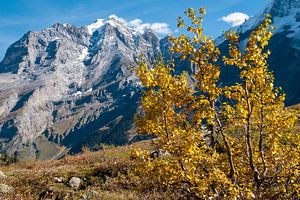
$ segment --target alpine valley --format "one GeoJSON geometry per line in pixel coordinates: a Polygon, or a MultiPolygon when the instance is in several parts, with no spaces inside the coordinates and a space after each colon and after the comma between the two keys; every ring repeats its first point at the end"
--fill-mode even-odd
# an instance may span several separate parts
{"type": "MultiPolygon", "coordinates": [[[[94,147],[101,143],[121,145],[133,142],[141,138],[136,136],[133,120],[138,107],[141,94],[141,89],[139,81],[130,67],[136,65],[139,55],[143,55],[146,59],[154,61],[157,56],[161,54],[168,58],[168,50],[171,44],[166,37],[161,39],[150,29],[139,31],[128,26],[123,19],[113,15],[105,19],[99,19],[93,24],[80,28],[67,24],[56,24],[38,32],[28,32],[23,37],[8,48],[4,58],[0,65],[0,152],[22,159],[56,159],[68,152],[78,152],[84,146],[94,147]]],[[[276,84],[280,85],[287,94],[286,105],[292,105],[300,102],[300,86],[298,82],[300,75],[300,0],[273,0],[267,8],[257,15],[251,18],[235,30],[239,32],[242,41],[241,45],[245,44],[251,31],[257,27],[267,13],[272,15],[275,30],[269,46],[272,53],[269,61],[271,70],[275,72],[276,84]]],[[[237,80],[236,76],[228,68],[223,79],[224,83],[237,80]]],[[[227,44],[223,35],[215,40],[221,50],[227,49],[227,44]]],[[[188,63],[178,63],[181,69],[189,70],[190,66],[188,63]]]]}

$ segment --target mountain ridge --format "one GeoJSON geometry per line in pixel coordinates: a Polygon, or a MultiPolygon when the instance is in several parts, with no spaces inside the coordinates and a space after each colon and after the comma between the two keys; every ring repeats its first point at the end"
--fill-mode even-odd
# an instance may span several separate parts
{"type": "Polygon", "coordinates": [[[0,87],[0,115],[1,119],[0,130],[0,150],[12,156],[23,158],[43,159],[55,157],[63,145],[74,151],[79,151],[83,145],[95,145],[102,142],[114,144],[126,144],[134,137],[132,121],[140,94],[140,87],[136,77],[129,66],[136,65],[138,55],[142,54],[146,59],[153,60],[162,52],[161,41],[150,29],[146,29],[141,33],[125,25],[119,17],[111,16],[96,26],[78,28],[72,25],[59,23],[38,32],[29,32],[9,47],[3,60],[0,65],[0,76],[2,85],[0,87]],[[46,149],[50,149],[48,153],[46,149]]]}
{"type": "MultiPolygon", "coordinates": [[[[239,34],[241,47],[244,47],[251,32],[256,29],[264,18],[266,14],[270,14],[272,18],[272,22],[271,26],[275,27],[272,38],[270,39],[268,47],[271,52],[268,62],[271,70],[274,73],[276,86],[282,86],[283,90],[287,95],[286,100],[286,105],[290,106],[300,102],[300,88],[298,85],[298,78],[300,75],[300,20],[300,0],[272,0],[266,8],[256,15],[248,20],[243,24],[232,29],[239,34]]],[[[223,82],[228,83],[236,83],[239,79],[239,75],[226,67],[223,67],[224,71],[223,82]]],[[[228,43],[225,39],[225,34],[216,39],[216,43],[220,48],[222,52],[227,52],[228,48],[228,43]]]]}

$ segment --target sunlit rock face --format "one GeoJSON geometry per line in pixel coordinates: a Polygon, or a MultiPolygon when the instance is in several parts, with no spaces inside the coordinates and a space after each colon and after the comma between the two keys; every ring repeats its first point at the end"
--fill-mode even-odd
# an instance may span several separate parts
{"type": "MultiPolygon", "coordinates": [[[[260,13],[251,18],[242,25],[234,29],[239,33],[241,40],[241,46],[244,47],[250,34],[261,22],[266,14],[271,14],[273,20],[272,24],[275,28],[273,36],[270,41],[269,47],[272,53],[269,59],[270,69],[274,72],[275,78],[275,82],[277,86],[282,86],[283,90],[287,95],[286,102],[287,105],[292,105],[300,102],[300,25],[300,0],[274,0],[260,13]]],[[[225,72],[222,78],[224,83],[233,83],[238,81],[238,74],[233,72],[232,70],[224,66],[225,72]]],[[[225,52],[228,47],[227,43],[224,39],[224,35],[216,39],[218,46],[225,52]]]]}
{"type": "Polygon", "coordinates": [[[81,147],[87,145],[92,147],[100,143],[104,143],[120,145],[130,142],[135,137],[133,122],[134,114],[137,108],[140,95],[140,84],[131,67],[136,64],[139,55],[144,55],[148,60],[153,60],[162,53],[167,52],[166,40],[161,40],[150,30],[146,30],[141,33],[127,26],[122,19],[112,15],[107,19],[100,19],[88,26],[79,28],[68,24],[56,24],[39,32],[28,32],[18,41],[9,47],[3,60],[0,65],[0,151],[24,159],[54,159],[63,155],[66,149],[76,153],[81,147]]]}

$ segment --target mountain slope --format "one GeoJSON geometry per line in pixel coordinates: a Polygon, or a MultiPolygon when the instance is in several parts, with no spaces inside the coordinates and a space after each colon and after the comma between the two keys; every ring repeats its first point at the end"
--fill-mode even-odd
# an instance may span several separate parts
{"type": "Polygon", "coordinates": [[[152,149],[150,142],[140,142],[129,146],[115,147],[107,147],[100,151],[95,152],[85,151],[84,153],[73,156],[67,156],[63,159],[50,161],[24,162],[7,166],[1,165],[1,156],[0,159],[0,172],[5,172],[6,178],[0,180],[0,199],[11,200],[23,199],[30,200],[35,200],[39,199],[44,200],[48,199],[71,200],[81,200],[85,199],[92,200],[106,199],[111,200],[152,200],[185,199],[171,189],[158,188],[159,183],[147,177],[138,177],[132,173],[140,164],[138,160],[133,160],[131,157],[132,150],[137,148],[146,149],[152,149]],[[70,180],[74,177],[79,178],[80,182],[79,187],[71,187],[70,180]],[[147,190],[139,188],[141,183],[143,183],[143,188],[147,186],[147,190]]]}
{"type": "Polygon", "coordinates": [[[157,55],[163,52],[164,44],[150,29],[140,33],[129,27],[119,18],[111,15],[107,20],[100,19],[90,26],[78,28],[68,24],[56,24],[39,32],[29,32],[9,47],[3,60],[0,65],[0,151],[24,159],[33,158],[48,159],[60,157],[66,149],[61,146],[65,146],[73,152],[78,151],[84,145],[92,146],[101,143],[117,144],[119,145],[127,143],[134,137],[132,121],[140,95],[140,87],[136,77],[129,66],[136,64],[137,56],[141,54],[150,60],[154,60],[157,55]]]}
{"type": "MultiPolygon", "coordinates": [[[[296,0],[273,0],[262,12],[247,21],[242,25],[234,30],[239,33],[241,40],[241,44],[242,46],[246,44],[247,39],[252,31],[258,26],[266,14],[271,14],[273,21],[271,25],[275,27],[274,34],[269,43],[269,47],[272,53],[269,59],[270,69],[274,72],[275,78],[275,83],[283,88],[287,95],[286,104],[288,105],[292,105],[300,102],[300,88],[299,84],[300,68],[300,1],[296,0]]],[[[226,83],[231,83],[238,80],[238,75],[226,67],[225,68],[225,74],[222,79],[226,83]]],[[[226,53],[227,43],[224,39],[224,35],[216,40],[219,47],[226,53]]]]}

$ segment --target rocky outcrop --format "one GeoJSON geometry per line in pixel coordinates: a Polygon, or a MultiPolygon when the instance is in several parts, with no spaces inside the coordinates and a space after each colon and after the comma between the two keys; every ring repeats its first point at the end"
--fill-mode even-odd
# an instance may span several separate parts
{"type": "Polygon", "coordinates": [[[79,189],[82,181],[81,180],[80,178],[76,177],[72,177],[69,182],[70,187],[74,189],[79,189]]]}
{"type": "Polygon", "coordinates": [[[82,146],[88,145],[92,147],[100,143],[120,145],[130,142],[134,137],[133,117],[137,107],[140,95],[140,84],[130,66],[136,65],[138,55],[144,55],[147,59],[152,60],[161,53],[165,51],[163,42],[150,30],[146,30],[142,33],[137,32],[125,24],[122,20],[115,16],[111,16],[105,20],[98,20],[94,24],[80,28],[67,24],[55,24],[51,27],[38,32],[29,32],[9,47],[3,60],[0,64],[0,152],[5,152],[10,156],[22,159],[55,159],[61,157],[67,151],[78,152],[82,146]]]}

